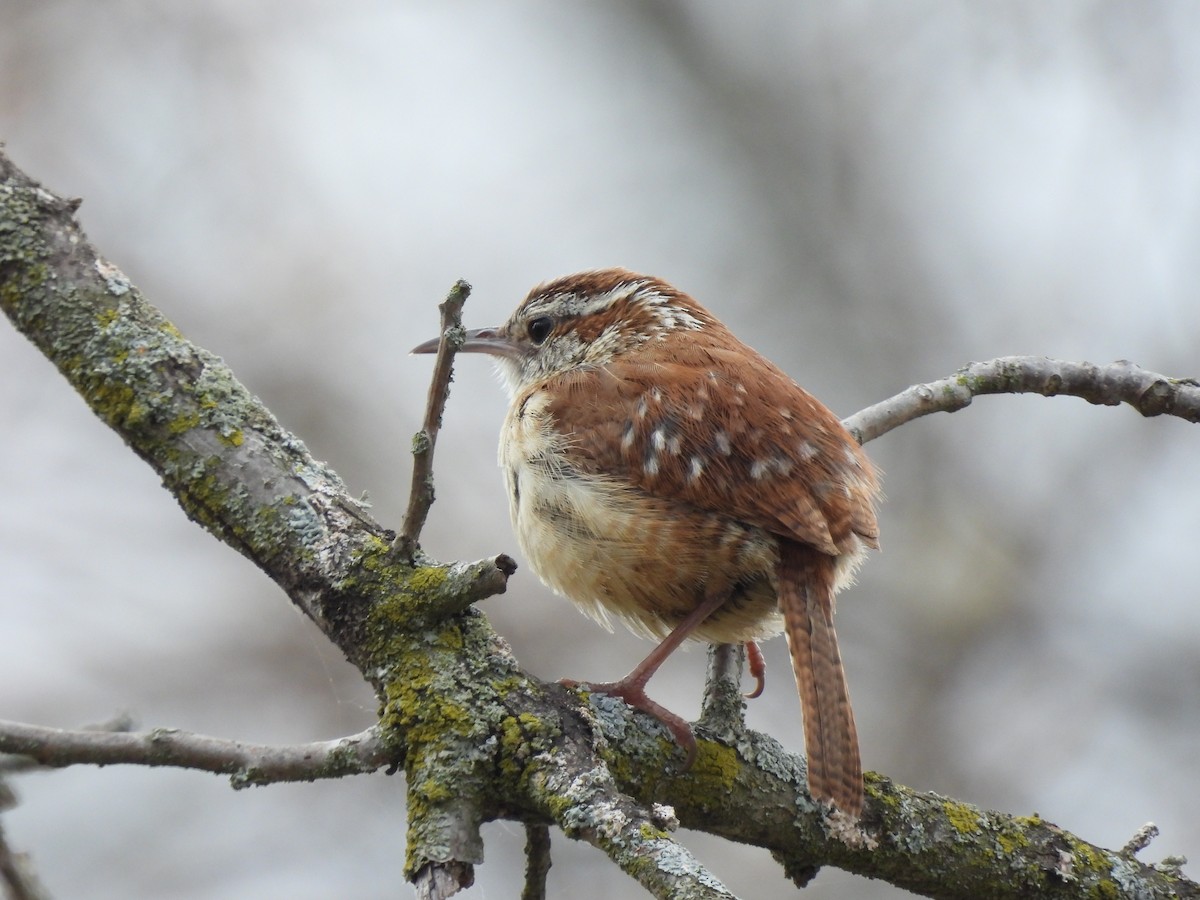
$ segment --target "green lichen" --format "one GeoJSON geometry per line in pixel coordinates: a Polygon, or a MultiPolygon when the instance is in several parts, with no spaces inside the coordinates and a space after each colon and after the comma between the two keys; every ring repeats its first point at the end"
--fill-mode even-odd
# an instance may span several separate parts
{"type": "Polygon", "coordinates": [[[225,530],[224,523],[218,514],[225,508],[230,492],[211,472],[202,476],[189,479],[175,494],[177,499],[189,519],[218,534],[225,530]]]}
{"type": "Polygon", "coordinates": [[[447,572],[444,567],[434,566],[421,566],[412,570],[407,580],[412,590],[416,592],[429,592],[441,590],[447,579],[447,572]]]}
{"type": "Polygon", "coordinates": [[[244,441],[244,434],[241,429],[235,428],[228,433],[222,432],[218,432],[217,436],[219,441],[223,444],[230,447],[240,447],[244,441]]]}
{"type": "Polygon", "coordinates": [[[395,674],[383,687],[385,700],[381,717],[381,724],[404,735],[411,748],[440,743],[455,738],[468,739],[480,729],[481,724],[475,711],[469,706],[453,701],[447,685],[440,685],[438,680],[444,676],[425,660],[409,665],[403,664],[415,654],[399,659],[395,674]]]}
{"type": "Polygon", "coordinates": [[[968,805],[950,800],[946,800],[943,804],[943,809],[950,824],[962,835],[977,833],[982,830],[982,823],[978,811],[968,805]]]}
{"type": "Polygon", "coordinates": [[[174,418],[167,423],[168,432],[173,435],[177,435],[185,433],[200,425],[200,418],[199,414],[193,411],[188,411],[174,418]]]}
{"type": "Polygon", "coordinates": [[[1067,841],[1071,862],[1071,873],[1073,878],[1084,879],[1092,882],[1087,896],[1101,900],[1113,900],[1126,895],[1114,878],[1110,877],[1112,866],[1110,857],[1103,852],[1071,835],[1063,834],[1063,838],[1067,841]]]}
{"type": "Polygon", "coordinates": [[[151,411],[147,405],[140,401],[134,389],[126,383],[108,379],[97,379],[91,384],[82,386],[85,398],[89,405],[101,419],[117,430],[132,430],[140,427],[149,420],[151,411]]]}
{"type": "Polygon", "coordinates": [[[670,834],[664,830],[654,827],[648,823],[642,823],[639,828],[639,833],[642,838],[646,840],[670,840],[670,834]]]}
{"type": "Polygon", "coordinates": [[[415,802],[435,805],[445,803],[456,795],[452,787],[443,781],[427,777],[416,780],[409,792],[409,802],[415,802]]]}
{"type": "MultiPolygon", "coordinates": [[[[381,598],[374,603],[367,616],[364,649],[377,666],[386,666],[401,653],[409,640],[407,633],[437,626],[447,617],[439,612],[449,576],[448,568],[440,566],[419,566],[414,568],[405,560],[392,552],[388,543],[376,537],[371,539],[351,568],[352,573],[338,586],[343,592],[368,594],[381,598]]],[[[459,628],[439,628],[430,648],[458,653],[463,649],[463,637],[459,628]]]]}
{"type": "Polygon", "coordinates": [[[1030,846],[1030,841],[1026,833],[1019,829],[1005,829],[997,832],[997,842],[1002,852],[1006,855],[1011,855],[1030,846]]]}
{"type": "Polygon", "coordinates": [[[697,778],[702,779],[708,787],[726,792],[733,788],[742,766],[735,748],[710,741],[701,741],[698,746],[698,753],[693,769],[697,778]]]}
{"type": "Polygon", "coordinates": [[[552,741],[562,733],[557,729],[548,729],[541,718],[529,713],[522,713],[517,716],[505,716],[499,724],[500,745],[499,768],[501,775],[509,781],[514,793],[526,794],[527,764],[537,753],[551,749],[552,741]]]}

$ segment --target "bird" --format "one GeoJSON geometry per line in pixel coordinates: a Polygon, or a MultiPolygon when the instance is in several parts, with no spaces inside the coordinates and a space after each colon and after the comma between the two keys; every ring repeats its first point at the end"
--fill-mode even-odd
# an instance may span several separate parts
{"type": "MultiPolygon", "coordinates": [[[[492,356],[511,399],[498,446],[512,522],[522,552],[541,581],[610,629],[614,620],[659,643],[628,675],[616,682],[586,685],[590,691],[610,694],[662,721],[692,762],[698,749],[689,723],[647,696],[645,685],[667,657],[686,640],[746,644],[759,694],[765,673],[757,642],[782,632],[787,639],[802,712],[809,795],[855,819],[861,816],[864,794],[858,737],[834,624],[834,597],[853,577],[867,550],[878,548],[879,474],[837,416],[687,294],[662,279],[615,267],[563,276],[536,286],[502,326],[467,331],[458,350],[492,356]]],[[[435,353],[439,340],[414,347],[413,353],[435,353]]]]}

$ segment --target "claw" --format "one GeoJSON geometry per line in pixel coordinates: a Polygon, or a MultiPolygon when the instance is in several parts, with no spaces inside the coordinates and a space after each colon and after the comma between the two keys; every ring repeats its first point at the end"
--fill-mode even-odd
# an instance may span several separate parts
{"type": "Polygon", "coordinates": [[[749,674],[756,679],[756,687],[752,691],[742,695],[748,699],[755,699],[761,695],[765,687],[766,663],[762,653],[756,642],[748,640],[745,644],[749,674]]]}

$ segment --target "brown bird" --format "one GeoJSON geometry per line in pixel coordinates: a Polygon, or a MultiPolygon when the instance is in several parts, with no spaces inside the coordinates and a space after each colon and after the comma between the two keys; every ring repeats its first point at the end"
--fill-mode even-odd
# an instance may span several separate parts
{"type": "MultiPolygon", "coordinates": [[[[648,698],[643,687],[667,656],[687,638],[717,643],[747,642],[760,691],[763,674],[754,642],[784,631],[788,640],[803,714],[810,794],[857,818],[862,809],[863,789],[857,735],[834,626],[834,595],[849,582],[866,549],[877,547],[877,475],[861,449],[833,413],[730,331],[691,297],[659,279],[615,268],[567,276],[536,287],[502,327],[469,331],[460,350],[494,356],[512,397],[498,452],[508,488],[512,521],[522,549],[541,581],[607,626],[612,618],[661,643],[624,679],[590,689],[611,694],[663,721],[692,760],[696,744],[688,722],[648,698]]],[[[435,352],[437,340],[415,347],[414,353],[435,352]]]]}

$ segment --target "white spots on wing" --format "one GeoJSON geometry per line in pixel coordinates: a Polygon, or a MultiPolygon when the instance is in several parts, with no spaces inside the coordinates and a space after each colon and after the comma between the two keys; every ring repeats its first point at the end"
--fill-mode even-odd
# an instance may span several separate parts
{"type": "Polygon", "coordinates": [[[734,388],[736,392],[743,395],[747,394],[747,390],[744,384],[740,382],[735,384],[734,388]]]}
{"type": "Polygon", "coordinates": [[[647,395],[643,394],[639,399],[636,410],[636,414],[639,419],[644,419],[648,413],[649,407],[649,401],[647,395]]]}
{"type": "Polygon", "coordinates": [[[661,389],[657,387],[653,387],[650,392],[650,398],[655,403],[661,403],[663,395],[661,389]]]}
{"type": "Polygon", "coordinates": [[[779,411],[782,418],[789,421],[793,419],[793,414],[791,410],[786,407],[782,407],[779,411]]]}
{"type": "Polygon", "coordinates": [[[811,441],[803,440],[797,445],[797,452],[801,461],[807,461],[812,459],[818,455],[818,449],[811,441]]]}
{"type": "Polygon", "coordinates": [[[732,452],[732,444],[728,433],[723,430],[718,430],[714,436],[714,445],[719,454],[725,456],[729,456],[732,452]]]}
{"type": "Polygon", "coordinates": [[[704,463],[700,456],[694,455],[690,458],[689,475],[689,481],[694,482],[700,478],[704,468],[704,463]]]}
{"type": "Polygon", "coordinates": [[[688,406],[686,410],[688,417],[695,421],[702,421],[705,415],[706,407],[701,403],[696,403],[688,406]]]}
{"type": "Polygon", "coordinates": [[[861,470],[862,467],[859,455],[853,447],[847,446],[844,449],[844,454],[847,462],[854,470],[861,470]]]}
{"type": "Polygon", "coordinates": [[[647,474],[652,476],[657,474],[661,466],[660,454],[666,453],[672,456],[679,456],[682,448],[682,440],[679,435],[670,433],[674,423],[668,422],[657,427],[651,432],[648,443],[645,466],[647,474]]]}
{"type": "Polygon", "coordinates": [[[633,421],[628,421],[625,426],[621,441],[621,447],[623,451],[628,451],[633,445],[636,435],[636,431],[633,421]]]}
{"type": "Polygon", "coordinates": [[[792,471],[794,465],[792,461],[786,457],[778,454],[765,459],[759,459],[752,462],[750,466],[750,477],[756,481],[761,481],[773,475],[785,477],[792,471]]]}

